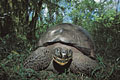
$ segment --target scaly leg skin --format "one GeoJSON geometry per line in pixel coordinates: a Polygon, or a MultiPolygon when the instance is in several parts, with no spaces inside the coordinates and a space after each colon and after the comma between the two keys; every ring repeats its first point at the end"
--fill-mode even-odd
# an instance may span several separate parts
{"type": "Polygon", "coordinates": [[[50,50],[46,47],[40,47],[37,49],[33,52],[32,52],[30,56],[27,56],[29,57],[25,60],[24,64],[24,68],[30,68],[36,71],[41,70],[42,70],[48,67],[52,59],[52,56],[50,50]]]}
{"type": "Polygon", "coordinates": [[[73,53],[73,59],[71,64],[70,69],[73,73],[81,73],[90,74],[91,71],[97,66],[98,66],[97,62],[94,60],[88,57],[80,52],[78,53],[73,53]]]}

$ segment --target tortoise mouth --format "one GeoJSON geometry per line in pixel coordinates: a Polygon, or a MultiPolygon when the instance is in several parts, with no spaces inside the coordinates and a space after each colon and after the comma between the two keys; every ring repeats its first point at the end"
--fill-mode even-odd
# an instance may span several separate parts
{"type": "Polygon", "coordinates": [[[54,56],[53,59],[55,62],[62,66],[66,65],[72,58],[72,57],[66,59],[60,58],[56,56],[54,56]]]}

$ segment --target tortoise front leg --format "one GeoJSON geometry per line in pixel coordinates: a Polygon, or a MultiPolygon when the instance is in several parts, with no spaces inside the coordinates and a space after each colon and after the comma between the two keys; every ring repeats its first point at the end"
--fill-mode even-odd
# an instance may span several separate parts
{"type": "Polygon", "coordinates": [[[73,57],[72,62],[70,66],[70,70],[74,73],[82,73],[80,72],[85,73],[89,74],[91,71],[92,70],[98,65],[96,61],[90,58],[83,54],[81,53],[83,52],[79,52],[77,53],[73,53],[73,57]]]}
{"type": "Polygon", "coordinates": [[[32,52],[30,56],[27,56],[29,57],[25,60],[24,65],[25,68],[30,68],[37,71],[38,70],[42,70],[48,67],[52,59],[51,51],[46,47],[40,47],[37,49],[33,52],[32,52]]]}

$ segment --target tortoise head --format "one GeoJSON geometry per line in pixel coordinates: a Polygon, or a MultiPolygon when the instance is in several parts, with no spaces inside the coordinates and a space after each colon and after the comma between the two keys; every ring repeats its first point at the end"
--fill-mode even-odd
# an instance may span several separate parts
{"type": "Polygon", "coordinates": [[[72,58],[73,52],[71,49],[61,48],[62,47],[58,47],[54,49],[54,54],[53,52],[54,57],[53,55],[53,60],[60,65],[63,66],[69,62],[72,58]]]}

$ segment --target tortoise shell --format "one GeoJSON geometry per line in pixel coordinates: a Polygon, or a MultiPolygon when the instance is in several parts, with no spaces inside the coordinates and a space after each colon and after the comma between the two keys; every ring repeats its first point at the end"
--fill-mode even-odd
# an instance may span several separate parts
{"type": "Polygon", "coordinates": [[[65,71],[66,69],[70,69],[71,72],[78,73],[83,72],[88,73],[92,70],[98,65],[95,59],[95,48],[94,43],[90,35],[86,30],[79,26],[67,23],[63,23],[49,28],[48,29],[45,33],[42,34],[37,45],[39,47],[33,52],[32,52],[30,56],[25,60],[24,65],[25,68],[31,68],[35,70],[50,70],[54,72],[58,72],[61,73],[65,71]]]}
{"type": "Polygon", "coordinates": [[[56,26],[52,27],[50,27],[47,31],[47,32],[42,35],[41,36],[41,37],[38,43],[38,46],[48,46],[48,45],[60,42],[61,43],[72,46],[76,48],[82,52],[84,54],[90,57],[91,57],[95,58],[94,57],[95,52],[94,54],[95,48],[94,43],[89,33],[84,29],[80,26],[77,26],[72,24],[66,23],[62,23],[64,24],[60,24],[56,26]]]}

